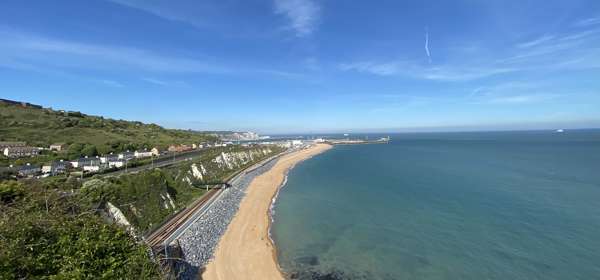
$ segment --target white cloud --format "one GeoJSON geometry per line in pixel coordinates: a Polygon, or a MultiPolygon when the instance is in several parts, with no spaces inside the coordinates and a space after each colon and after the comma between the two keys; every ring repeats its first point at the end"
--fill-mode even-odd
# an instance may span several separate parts
{"type": "Polygon", "coordinates": [[[275,12],[277,14],[285,15],[289,19],[291,28],[295,30],[297,36],[301,37],[309,35],[313,32],[316,27],[320,13],[320,8],[317,4],[310,0],[274,0],[275,12]]]}
{"type": "Polygon", "coordinates": [[[160,80],[152,78],[141,78],[141,80],[145,81],[152,84],[163,86],[167,86],[169,83],[165,81],[160,80]]]}
{"type": "Polygon", "coordinates": [[[475,104],[525,104],[542,102],[564,96],[564,93],[550,84],[537,82],[517,81],[513,81],[487,86],[481,86],[472,91],[466,98],[475,104]]]}
{"type": "Polygon", "coordinates": [[[121,88],[125,86],[121,83],[117,81],[111,80],[100,80],[99,82],[103,84],[112,87],[114,87],[121,88]]]}
{"type": "Polygon", "coordinates": [[[530,41],[518,44],[517,45],[518,48],[529,48],[540,45],[541,44],[551,40],[555,38],[553,37],[555,36],[545,35],[541,37],[530,41]]]}
{"type": "Polygon", "coordinates": [[[492,98],[487,102],[498,104],[516,104],[535,103],[552,99],[559,97],[559,95],[551,94],[531,94],[529,95],[518,95],[508,96],[496,97],[492,98]]]}
{"type": "Polygon", "coordinates": [[[398,64],[395,62],[384,63],[370,62],[357,62],[355,63],[350,63],[342,64],[338,67],[344,71],[352,71],[363,72],[383,76],[390,76],[398,74],[399,72],[398,64]]]}
{"type": "MultiPolygon", "coordinates": [[[[507,73],[530,71],[555,71],[581,69],[593,69],[600,68],[600,50],[597,46],[600,41],[600,30],[591,29],[568,34],[547,34],[532,40],[516,43],[513,48],[507,48],[496,54],[489,55],[492,50],[487,50],[479,48],[471,48],[467,56],[461,49],[449,49],[450,51],[446,56],[446,63],[434,67],[415,60],[404,60],[400,58],[384,59],[376,59],[364,61],[340,63],[338,69],[345,71],[352,71],[382,76],[399,76],[420,79],[442,81],[464,81],[475,80],[507,73]]],[[[425,51],[429,58],[429,44],[427,29],[425,35],[425,51]]]]}
{"type": "Polygon", "coordinates": [[[464,81],[473,80],[514,71],[515,69],[491,66],[489,67],[449,66],[442,66],[430,67],[408,61],[393,61],[389,62],[361,62],[340,64],[339,69],[343,71],[353,71],[371,74],[381,76],[402,76],[420,79],[443,81],[464,81]]]}
{"type": "Polygon", "coordinates": [[[5,57],[10,57],[18,61],[34,61],[45,66],[80,67],[84,68],[107,69],[130,68],[146,71],[177,72],[182,73],[227,73],[231,71],[228,67],[191,58],[164,56],[148,50],[128,47],[100,45],[75,42],[9,31],[0,29],[0,36],[4,38],[0,43],[0,49],[5,57]]]}
{"type": "Polygon", "coordinates": [[[211,24],[206,21],[207,15],[216,12],[203,1],[185,0],[173,1],[147,0],[107,0],[117,4],[142,11],[159,17],[167,20],[185,23],[198,28],[205,28],[210,26],[211,24]]]}
{"type": "Polygon", "coordinates": [[[589,18],[580,20],[575,22],[573,25],[579,27],[583,27],[593,25],[600,24],[600,17],[596,17],[592,18],[589,18]]]}
{"type": "MultiPolygon", "coordinates": [[[[265,75],[288,78],[301,78],[299,74],[276,69],[250,68],[237,67],[224,63],[213,61],[207,62],[194,58],[165,55],[152,51],[138,48],[84,43],[51,38],[0,28],[0,53],[0,66],[16,69],[49,73],[54,72],[61,74],[67,74],[74,69],[90,69],[114,72],[120,70],[177,74],[195,74],[199,73],[206,74],[229,75],[265,75]]],[[[166,82],[146,77],[145,81],[156,84],[163,84],[166,82]]]]}

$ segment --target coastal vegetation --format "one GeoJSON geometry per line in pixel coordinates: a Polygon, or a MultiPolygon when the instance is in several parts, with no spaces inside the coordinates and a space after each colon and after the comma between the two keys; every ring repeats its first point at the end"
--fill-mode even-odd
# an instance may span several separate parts
{"type": "Polygon", "coordinates": [[[159,271],[157,265],[152,262],[144,245],[138,243],[120,227],[106,222],[92,209],[84,206],[81,202],[83,198],[79,193],[70,191],[78,186],[77,180],[67,180],[59,184],[31,181],[24,182],[10,181],[0,182],[0,249],[0,279],[92,279],[159,279],[159,271]]]}
{"type": "MultiPolygon", "coordinates": [[[[214,142],[218,140],[216,136],[210,134],[188,130],[167,129],[155,124],[147,124],[137,121],[118,120],[69,111],[59,111],[48,108],[42,108],[30,106],[22,106],[0,102],[0,141],[25,141],[28,145],[38,147],[47,147],[52,144],[57,143],[64,144],[64,150],[57,152],[48,152],[41,155],[45,160],[60,159],[73,159],[83,156],[93,156],[101,154],[115,153],[130,150],[158,147],[160,149],[165,149],[172,144],[191,143],[214,142]]],[[[5,159],[0,159],[0,163],[8,161],[5,159]]]]}
{"type": "Polygon", "coordinates": [[[16,181],[7,176],[0,180],[0,268],[0,279],[44,278],[59,279],[99,278],[104,279],[156,279],[161,277],[161,271],[149,255],[149,248],[138,239],[172,215],[206,192],[206,185],[221,183],[244,168],[283,150],[277,147],[243,146],[230,146],[208,149],[199,157],[167,168],[146,170],[135,174],[124,174],[117,177],[97,176],[82,181],[76,177],[60,176],[16,181]],[[112,217],[107,210],[109,203],[120,210],[130,226],[123,226],[112,217]]]}
{"type": "MultiPolygon", "coordinates": [[[[140,238],[154,229],[167,219],[207,192],[207,186],[221,184],[241,170],[283,150],[281,147],[247,146],[224,146],[205,148],[201,152],[167,167],[142,170],[137,173],[127,173],[111,177],[108,170],[83,176],[68,172],[44,178],[17,180],[13,169],[0,168],[0,279],[159,279],[163,276],[158,264],[151,258],[150,249],[140,238]]],[[[22,141],[33,147],[48,147],[52,144],[61,143],[60,151],[42,150],[38,156],[13,159],[0,155],[0,166],[45,163],[60,159],[67,160],[132,150],[158,148],[162,150],[170,145],[219,142],[216,137],[207,133],[163,128],[157,125],[132,121],[116,120],[76,112],[58,111],[30,104],[24,105],[0,102],[0,141],[22,141]]],[[[151,159],[142,158],[128,161],[129,168],[146,164],[149,168],[151,159]]]]}
{"type": "Polygon", "coordinates": [[[230,154],[250,152],[258,150],[258,147],[249,147],[231,146],[208,150],[199,157],[187,162],[166,168],[149,170],[130,175],[115,177],[95,177],[83,183],[81,191],[88,205],[102,205],[106,202],[110,202],[121,210],[128,221],[138,233],[145,234],[163,221],[169,216],[177,212],[202,195],[206,192],[206,186],[214,184],[221,184],[238,171],[247,167],[280,151],[281,148],[272,147],[269,154],[261,154],[249,161],[231,168],[218,164],[213,160],[223,154],[230,154]],[[206,170],[200,176],[194,175],[193,168],[206,170]]]}

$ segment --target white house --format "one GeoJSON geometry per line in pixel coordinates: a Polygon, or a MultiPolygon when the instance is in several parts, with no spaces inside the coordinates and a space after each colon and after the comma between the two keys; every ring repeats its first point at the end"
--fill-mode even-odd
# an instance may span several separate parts
{"type": "Polygon", "coordinates": [[[119,157],[118,155],[110,154],[109,155],[105,155],[100,157],[100,159],[101,163],[105,164],[109,162],[114,161],[119,159],[119,157]]]}
{"type": "Polygon", "coordinates": [[[84,157],[86,158],[81,158],[77,160],[73,161],[70,162],[73,167],[76,168],[81,168],[87,166],[97,166],[99,167],[101,163],[101,160],[98,158],[92,158],[84,157]]]}
{"type": "Polygon", "coordinates": [[[50,145],[49,149],[52,150],[57,151],[61,151],[65,148],[65,144],[63,143],[56,143],[51,145],[50,145]]]}
{"type": "Polygon", "coordinates": [[[124,160],[114,159],[116,160],[109,161],[108,163],[108,167],[111,168],[119,168],[123,167],[125,163],[124,160]]]}
{"type": "Polygon", "coordinates": [[[84,167],[83,165],[83,170],[87,172],[98,172],[100,170],[100,166],[98,165],[85,165],[84,167]]]}
{"type": "Polygon", "coordinates": [[[65,162],[62,160],[58,162],[52,162],[52,163],[48,165],[44,165],[41,170],[43,174],[56,174],[63,173],[72,165],[68,162],[65,162]]]}
{"type": "Polygon", "coordinates": [[[135,151],[134,156],[136,158],[142,158],[151,157],[153,156],[153,152],[152,151],[144,150],[142,151],[135,151]]]}
{"type": "Polygon", "coordinates": [[[34,156],[39,154],[39,150],[38,148],[30,147],[8,147],[4,149],[3,153],[6,157],[13,158],[23,157],[34,156]]]}

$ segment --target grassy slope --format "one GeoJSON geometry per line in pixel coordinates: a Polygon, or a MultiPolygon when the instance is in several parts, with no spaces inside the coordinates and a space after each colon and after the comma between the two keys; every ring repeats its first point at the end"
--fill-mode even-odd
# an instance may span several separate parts
{"type": "Polygon", "coordinates": [[[25,108],[6,104],[0,102],[0,140],[11,141],[15,140],[24,141],[31,145],[38,146],[48,146],[53,143],[89,143],[97,146],[100,152],[117,151],[129,144],[137,146],[144,146],[151,147],[158,146],[164,148],[171,144],[182,143],[197,143],[205,141],[213,141],[217,139],[207,134],[182,130],[166,129],[154,124],[145,124],[138,122],[108,119],[96,116],[86,115],[74,112],[67,113],[46,109],[25,108]]]}

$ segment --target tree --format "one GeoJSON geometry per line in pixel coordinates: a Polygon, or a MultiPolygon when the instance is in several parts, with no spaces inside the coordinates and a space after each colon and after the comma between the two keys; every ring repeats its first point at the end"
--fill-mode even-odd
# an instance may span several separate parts
{"type": "Polygon", "coordinates": [[[86,144],[81,151],[81,154],[85,156],[94,156],[98,155],[98,152],[96,146],[91,144],[86,144]]]}
{"type": "Polygon", "coordinates": [[[75,159],[81,157],[82,151],[82,150],[84,147],[84,145],[80,143],[74,143],[69,146],[67,152],[69,160],[70,159],[75,159]]]}

